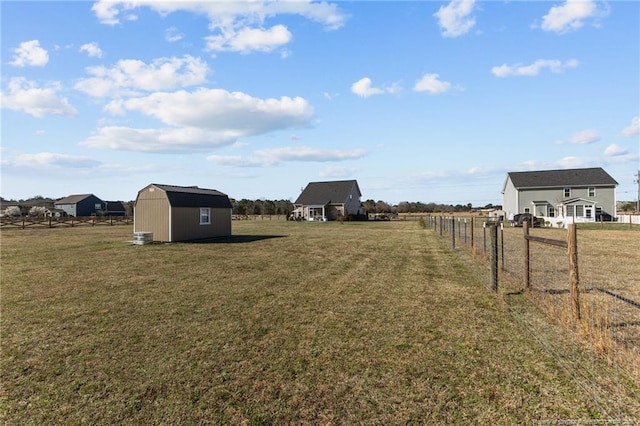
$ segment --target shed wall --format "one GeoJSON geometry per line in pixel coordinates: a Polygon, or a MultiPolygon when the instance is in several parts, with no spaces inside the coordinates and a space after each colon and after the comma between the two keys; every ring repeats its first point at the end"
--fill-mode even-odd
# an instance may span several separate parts
{"type": "Polygon", "coordinates": [[[232,210],[224,208],[210,208],[211,223],[207,225],[200,225],[200,207],[174,207],[170,210],[173,223],[172,236],[172,241],[185,241],[202,239],[225,236],[230,236],[232,232],[231,228],[232,218],[232,210]]]}
{"type": "Polygon", "coordinates": [[[134,210],[134,232],[153,232],[153,241],[171,241],[171,237],[169,228],[170,220],[170,210],[168,200],[164,191],[157,189],[159,188],[149,187],[139,193],[136,202],[134,210]]]}

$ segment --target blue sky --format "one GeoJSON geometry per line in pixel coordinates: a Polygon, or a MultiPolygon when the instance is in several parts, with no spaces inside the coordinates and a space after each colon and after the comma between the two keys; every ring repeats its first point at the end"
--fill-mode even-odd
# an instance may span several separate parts
{"type": "Polygon", "coordinates": [[[482,205],[500,203],[503,183],[507,172],[603,166],[619,183],[618,200],[636,200],[635,175],[640,167],[640,3],[635,1],[474,1],[235,2],[137,1],[59,2],[1,1],[2,180],[0,193],[5,199],[92,193],[105,200],[134,200],[138,191],[151,182],[218,189],[234,198],[296,199],[302,188],[312,181],[357,179],[364,199],[482,205]]]}

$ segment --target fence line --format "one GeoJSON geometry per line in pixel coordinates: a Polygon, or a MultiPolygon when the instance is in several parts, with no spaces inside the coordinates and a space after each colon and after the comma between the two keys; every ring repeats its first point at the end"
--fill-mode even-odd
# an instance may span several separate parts
{"type": "Polygon", "coordinates": [[[68,227],[83,226],[97,226],[132,225],[133,221],[129,216],[113,216],[69,217],[48,218],[23,216],[15,218],[11,217],[4,217],[0,218],[0,229],[18,229],[37,228],[41,229],[46,228],[68,227]]]}
{"type": "MultiPolygon", "coordinates": [[[[463,218],[424,216],[424,227],[439,235],[454,251],[467,251],[474,260],[489,267],[486,275],[480,275],[489,287],[504,300],[513,297],[524,297],[562,326],[571,328],[579,340],[585,340],[595,351],[636,380],[640,380],[640,290],[638,286],[640,251],[640,233],[636,229],[617,226],[614,232],[593,227],[582,230],[582,225],[570,225],[565,235],[559,228],[518,228],[506,227],[483,218],[463,218]],[[577,233],[584,234],[578,245],[577,233]],[[502,263],[498,273],[499,256],[502,263]],[[498,293],[498,280],[502,289],[498,293]],[[455,241],[450,233],[456,233],[455,241]]],[[[582,371],[581,365],[569,365],[576,371],[582,371]]]]}

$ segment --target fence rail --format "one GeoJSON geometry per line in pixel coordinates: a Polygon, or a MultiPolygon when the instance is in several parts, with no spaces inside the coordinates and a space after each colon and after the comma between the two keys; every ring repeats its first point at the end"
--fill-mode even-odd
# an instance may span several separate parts
{"type": "Polygon", "coordinates": [[[4,217],[0,218],[0,229],[4,229],[51,228],[74,227],[79,226],[99,226],[132,225],[133,221],[129,216],[102,216],[80,217],[70,217],[48,218],[23,216],[25,217],[4,217]]]}

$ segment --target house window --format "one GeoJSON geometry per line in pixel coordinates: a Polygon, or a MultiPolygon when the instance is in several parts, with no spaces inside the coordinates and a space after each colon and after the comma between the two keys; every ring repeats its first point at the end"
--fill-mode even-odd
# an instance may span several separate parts
{"type": "Polygon", "coordinates": [[[200,225],[207,225],[211,224],[210,208],[200,208],[200,225]]]}
{"type": "Polygon", "coordinates": [[[554,207],[550,206],[548,210],[548,216],[551,217],[555,217],[555,211],[554,207]]]}
{"type": "Polygon", "coordinates": [[[595,197],[596,195],[596,188],[594,187],[589,187],[588,190],[588,196],[591,197],[595,197]]]}
{"type": "Polygon", "coordinates": [[[564,188],[564,197],[567,198],[571,197],[571,188],[564,188]]]}
{"type": "Polygon", "coordinates": [[[569,217],[573,217],[575,212],[574,210],[574,206],[572,205],[567,205],[566,208],[566,216],[569,217]]]}
{"type": "Polygon", "coordinates": [[[526,207],[528,208],[524,208],[524,213],[530,213],[530,208],[526,207]]]}
{"type": "Polygon", "coordinates": [[[582,205],[576,205],[575,208],[576,214],[575,212],[576,217],[583,217],[584,215],[584,206],[582,205]]]}

